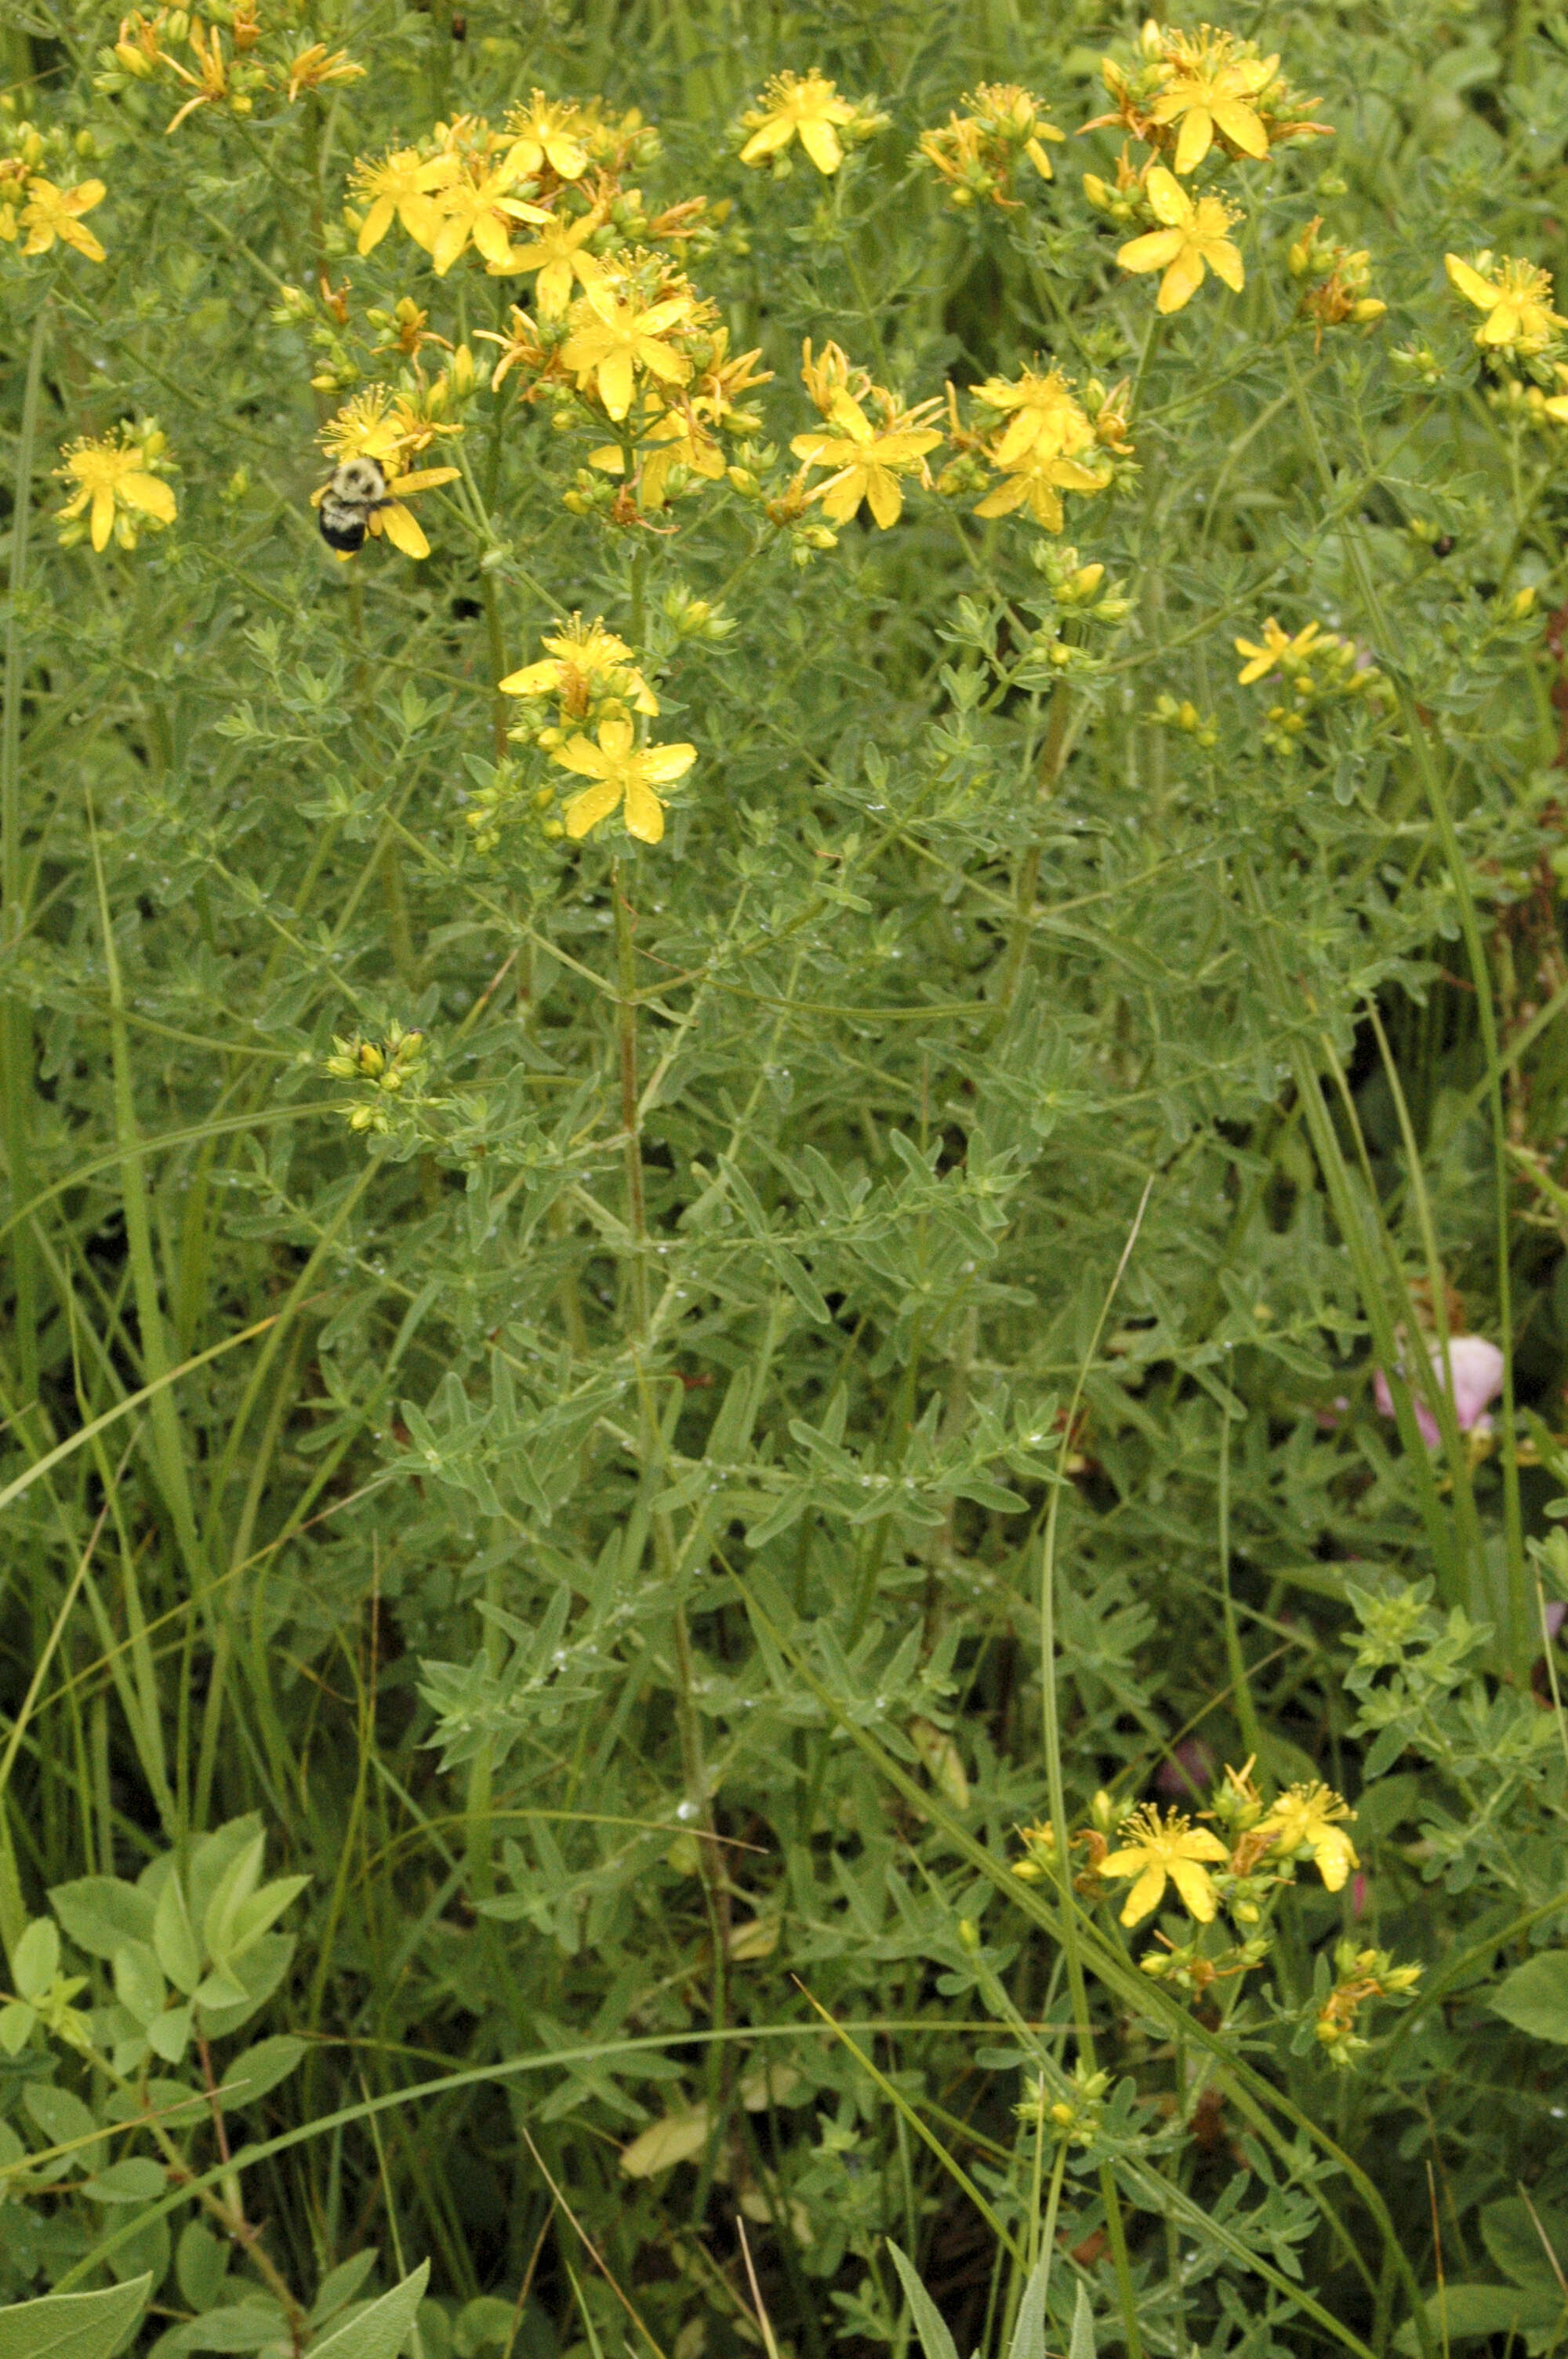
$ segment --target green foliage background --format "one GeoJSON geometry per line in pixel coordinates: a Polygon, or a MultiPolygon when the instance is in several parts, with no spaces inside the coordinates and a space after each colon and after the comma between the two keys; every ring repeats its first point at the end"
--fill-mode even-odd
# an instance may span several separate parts
{"type": "MultiPolygon", "coordinates": [[[[747,2213],[773,2331],[793,2354],[910,2333],[885,2238],[917,2261],[962,2348],[1011,2320],[1054,2154],[1014,2117],[1090,2044],[1115,2090],[1087,2143],[1063,2151],[1048,2333],[1065,2342],[1081,2283],[1100,2339],[1149,2353],[1265,2354],[1560,2330],[1564,1753],[1539,1601],[1563,1587],[1552,1508],[1568,1344],[1559,910],[1565,432],[1490,399],[1444,250],[1564,264],[1568,19],[1538,5],[1237,7],[1226,22],[1281,53],[1338,135],[1236,174],[1248,288],[1214,283],[1153,337],[1152,284],[1116,268],[1084,168],[1114,142],[1056,148],[1057,177],[1010,212],[954,213],[913,145],[982,78],[1027,82],[1072,130],[1136,25],[1087,5],[304,0],[297,39],[341,44],[369,69],[299,106],[163,128],[168,92],[99,88],[100,11],[5,11],[13,124],[92,134],[107,263],[5,249],[5,1325],[1,1928],[56,1911],[94,2006],[119,1973],[83,1878],[207,1878],[264,1831],[268,1873],[301,1877],[252,2035],[304,2046],[261,2093],[231,2102],[265,2251],[316,2321],[429,2255],[422,2347],[550,2357],[643,2335],[678,2359],[755,2343],[734,2221],[747,2213]],[[517,283],[429,270],[395,234],[362,262],[341,223],[345,172],[456,109],[498,116],[534,85],[639,108],[662,128],[649,196],[733,209],[692,275],[777,374],[762,397],[779,445],[808,424],[797,354],[829,335],[913,401],[1053,351],[1078,375],[1136,375],[1138,474],[1069,519],[1130,611],[1092,627],[1064,613],[1020,521],[918,494],[804,566],[723,486],[676,505],[668,535],[618,530],[561,504],[587,444],[481,394],[467,433],[480,506],[430,497],[422,566],[379,545],[341,570],[314,525],[319,352],[279,289],[326,267],[358,311],[413,293],[444,333],[499,325],[517,283]],[[1182,1790],[1194,1734],[1275,1786],[1321,1775],[1357,1802],[1364,1882],[1289,1895],[1268,1965],[1234,2002],[1157,1985],[1103,1903],[1011,1878],[1018,1824],[1182,1790]],[[482,856],[465,824],[499,665],[570,609],[601,613],[663,671],[661,728],[698,748],[665,844],[550,842],[531,820],[482,856]],[[178,462],[178,523],[131,556],[59,549],[48,521],[59,447],[156,413],[178,462]],[[1371,1371],[1456,1287],[1450,1323],[1498,1337],[1518,1428],[1475,1464],[1371,1398],[1371,1371]],[[829,182],[743,171],[729,127],[769,73],[817,64],[891,126],[829,182]],[[1316,620],[1374,653],[1389,690],[1326,712],[1292,755],[1231,641],[1316,620]],[[1426,1968],[1415,2009],[1365,2026],[1367,2053],[1336,2074],[1309,2037],[1335,1937],[1353,1932],[1426,1968]],[[1389,317],[1369,335],[1300,326],[1286,251],[1314,212],[1369,250],[1389,317]],[[385,1134],[355,1135],[332,1036],[423,1028],[422,1076],[385,1134]],[[697,2121],[684,2160],[629,2177],[620,2151],[653,2123],[697,2121]],[[1544,1999],[1505,2019],[1498,1979],[1543,1950],[1544,1999]],[[682,634],[682,597],[734,621],[720,640],[682,634]]],[[[150,2268],[166,2351],[267,2346],[262,2279],[221,2246],[145,2129],[112,2147],[157,2166],[104,2194],[101,2138],[128,2109],[41,2024],[0,2068],[0,2290],[12,2299],[150,2268]]],[[[221,2185],[216,2131],[168,2133],[221,2185]]]]}

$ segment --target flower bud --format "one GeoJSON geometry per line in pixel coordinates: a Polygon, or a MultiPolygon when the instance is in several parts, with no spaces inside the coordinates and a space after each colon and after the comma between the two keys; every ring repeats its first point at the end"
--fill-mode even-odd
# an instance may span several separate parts
{"type": "Polygon", "coordinates": [[[1514,619],[1522,620],[1533,611],[1536,603],[1537,593],[1534,585],[1528,585],[1518,592],[1511,603],[1511,612],[1514,619]]]}
{"type": "Polygon", "coordinates": [[[966,1918],[958,1920],[957,1930],[960,1945],[970,1954],[978,1953],[981,1945],[980,1934],[978,1927],[972,1919],[966,1918]]]}

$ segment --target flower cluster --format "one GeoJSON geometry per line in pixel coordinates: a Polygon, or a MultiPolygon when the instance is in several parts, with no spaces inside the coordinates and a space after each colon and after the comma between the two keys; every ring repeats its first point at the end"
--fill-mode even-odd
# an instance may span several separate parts
{"type": "Polygon", "coordinates": [[[359,1038],[334,1038],[334,1054],[324,1060],[324,1071],[334,1079],[360,1083],[362,1094],[346,1114],[351,1130],[385,1134],[390,1129],[393,1105],[416,1076],[427,1051],[423,1032],[406,1030],[395,1021],[385,1039],[376,1042],[359,1038]]]}
{"type": "Polygon", "coordinates": [[[597,257],[640,237],[691,238],[708,210],[700,199],[658,217],[649,215],[639,190],[625,183],[625,173],[657,155],[658,136],[635,110],[616,117],[600,104],[552,100],[535,89],[527,103],[513,106],[499,127],[475,114],[437,124],[423,143],[356,161],[351,173],[352,201],[344,213],[361,255],[376,250],[395,223],[429,258],[436,275],[442,277],[470,250],[491,276],[535,275],[535,302],[542,317],[556,318],[564,310],[574,278],[588,284],[597,257]]]}
{"type": "Polygon", "coordinates": [[[15,96],[0,93],[0,239],[29,258],[49,253],[59,243],[97,263],[105,260],[103,245],[81,218],[102,203],[107,190],[101,179],[75,180],[75,170],[100,153],[92,133],[82,129],[72,137],[59,125],[46,130],[16,115],[15,96]]]}
{"type": "MultiPolygon", "coordinates": [[[[1125,383],[1108,393],[1096,382],[1080,393],[1064,371],[1052,363],[1026,367],[1016,379],[989,377],[973,389],[974,417],[968,430],[959,424],[957,399],[949,390],[952,439],[958,456],[941,477],[939,488],[950,494],[984,489],[974,513],[987,519],[1024,510],[1045,532],[1061,533],[1065,523],[1063,492],[1090,496],[1105,490],[1116,477],[1113,457],[1130,458],[1125,383]]],[[[1098,583],[1083,593],[1086,603],[1098,583]]]]}
{"type": "Polygon", "coordinates": [[[115,44],[100,51],[99,92],[116,95],[134,86],[162,82],[181,101],[165,128],[170,134],[201,110],[215,109],[241,120],[252,114],[259,98],[274,97],[291,106],[310,92],[359,80],[366,70],[342,50],[330,50],[324,43],[296,45],[297,12],[281,5],[265,14],[258,0],[220,0],[207,10],[209,21],[183,6],[158,7],[149,16],[135,9],[122,20],[115,44]]]}
{"type": "Polygon", "coordinates": [[[1094,173],[1084,176],[1089,202],[1120,226],[1143,230],[1120,248],[1117,259],[1129,272],[1161,274],[1156,309],[1166,315],[1184,307],[1211,271],[1236,292],[1244,286],[1244,265],[1231,233],[1241,215],[1213,186],[1197,194],[1182,185],[1207,162],[1216,176],[1239,161],[1262,159],[1286,142],[1329,132],[1309,117],[1314,102],[1294,92],[1280,75],[1278,56],[1260,56],[1255,44],[1202,24],[1194,33],[1149,22],[1142,29],[1136,63],[1131,69],[1108,57],[1101,62],[1114,110],[1083,126],[1087,130],[1119,125],[1149,151],[1137,162],[1124,142],[1113,188],[1094,173]]]}
{"type": "Polygon", "coordinates": [[[1329,705],[1375,697],[1383,683],[1383,675],[1352,641],[1310,622],[1292,636],[1271,615],[1264,621],[1260,642],[1237,636],[1234,647],[1245,659],[1237,679],[1245,687],[1262,680],[1289,692],[1268,710],[1262,741],[1276,752],[1288,753],[1297,746],[1313,717],[1329,705]]]}
{"type": "MultiPolygon", "coordinates": [[[[1212,1924],[1221,1905],[1238,1924],[1249,1930],[1258,1923],[1271,1891],[1292,1881],[1297,1862],[1311,1861],[1329,1891],[1341,1890],[1357,1859],[1345,1823],[1355,1816],[1342,1799],[1319,1781],[1295,1784],[1267,1805],[1256,1788],[1250,1761],[1239,1770],[1228,1769],[1202,1825],[1180,1810],[1140,1803],[1120,1821],[1117,1847],[1109,1848],[1100,1829],[1092,1825],[1073,1838],[1088,1848],[1091,1878],[1112,1882],[1133,1879],[1119,1920],[1131,1929],[1159,1909],[1170,1886],[1184,1912],[1200,1927],[1212,1924]]],[[[1048,1824],[1021,1830],[1026,1854],[1013,1871],[1027,1881],[1054,1873],[1055,1838],[1048,1824]]],[[[1098,1797],[1096,1816],[1109,1824],[1111,1805],[1098,1797]]]]}
{"type": "Polygon", "coordinates": [[[1021,201],[1013,194],[1013,175],[1025,159],[1043,179],[1054,177],[1045,142],[1060,143],[1066,136],[1048,121],[1043,102],[1018,85],[983,84],[961,100],[967,114],[950,113],[946,125],[922,133],[916,152],[946,183],[947,202],[961,209],[987,201],[1002,209],[1014,209],[1021,201]]]}
{"type": "Polygon", "coordinates": [[[1419,1965],[1396,1966],[1389,1951],[1372,1948],[1360,1948],[1348,1937],[1336,1945],[1332,1986],[1314,2000],[1312,2035],[1330,2063],[1343,2069],[1368,2047],[1366,2039],[1357,2035],[1356,2027],[1361,2009],[1375,1999],[1408,1999],[1422,1972],[1419,1965]]]}
{"type": "Polygon", "coordinates": [[[1261,57],[1256,44],[1203,24],[1193,33],[1149,20],[1141,29],[1135,65],[1129,69],[1108,56],[1102,60],[1102,75],[1114,109],[1082,127],[1087,130],[1118,125],[1168,161],[1178,176],[1187,177],[1217,148],[1224,160],[1261,159],[1288,142],[1332,135],[1330,127],[1309,119],[1317,102],[1296,93],[1279,72],[1279,57],[1261,57]]]}
{"type": "Polygon", "coordinates": [[[888,529],[902,515],[904,479],[911,478],[928,487],[931,480],[925,456],[943,440],[942,431],[929,422],[941,405],[935,398],[907,408],[898,395],[872,382],[867,372],[851,364],[840,347],[830,342],[815,359],[809,339],[803,348],[802,378],[825,426],[793,438],[790,450],[805,464],[797,485],[802,502],[817,503],[834,525],[850,522],[864,503],[880,529],[888,529]],[[807,492],[803,488],[810,469],[828,468],[828,476],[807,492]]]}
{"type": "MultiPolygon", "coordinates": [[[[568,799],[560,815],[566,835],[576,842],[619,810],[627,832],[640,842],[657,844],[664,835],[665,803],[660,791],[686,775],[697,756],[692,744],[649,745],[639,734],[640,723],[657,717],[660,706],[631,648],[597,617],[586,624],[576,614],[543,640],[546,657],[507,676],[497,684],[502,693],[526,700],[520,723],[508,733],[514,742],[535,744],[559,767],[592,782],[568,799]]],[[[470,818],[482,849],[494,842],[493,819],[481,802],[470,818]]]]}
{"type": "Polygon", "coordinates": [[[56,516],[62,546],[71,547],[90,538],[93,551],[101,553],[113,538],[121,549],[134,550],[142,530],[159,531],[174,521],[177,511],[175,493],[163,478],[169,471],[167,439],[153,419],[135,425],[123,421],[116,437],[78,439],[63,448],[56,476],[75,486],[56,516]]]}
{"type": "Polygon", "coordinates": [[[1368,249],[1350,250],[1339,244],[1321,239],[1322,217],[1316,215],[1289,249],[1288,266],[1293,278],[1312,282],[1303,287],[1298,315],[1314,325],[1315,345],[1320,349],[1324,329],[1350,324],[1369,328],[1387,314],[1387,303],[1370,293],[1370,256],[1368,249]]]}
{"type": "MultiPolygon", "coordinates": [[[[336,463],[361,457],[373,459],[383,471],[390,497],[369,515],[367,528],[414,560],[428,556],[429,544],[406,499],[457,479],[461,470],[449,464],[416,469],[409,463],[416,455],[462,431],[460,423],[448,420],[442,414],[462,387],[472,388],[472,368],[465,349],[460,347],[448,370],[431,385],[422,383],[396,391],[379,386],[369,388],[345,404],[319,434],[322,446],[336,463]]],[[[312,495],[312,506],[319,506],[326,486],[312,495]]]]}
{"type": "Polygon", "coordinates": [[[871,99],[852,102],[840,97],[834,83],[815,68],[803,76],[785,70],[769,82],[755,104],[741,114],[741,129],[748,135],[738,151],[743,165],[770,168],[775,177],[786,177],[791,168],[790,149],[796,138],[812,164],[825,176],[833,176],[843,163],[846,147],[864,144],[889,121],[871,99]]]}

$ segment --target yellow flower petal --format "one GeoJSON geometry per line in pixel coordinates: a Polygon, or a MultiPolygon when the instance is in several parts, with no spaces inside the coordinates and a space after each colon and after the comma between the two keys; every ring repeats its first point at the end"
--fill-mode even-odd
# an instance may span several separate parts
{"type": "Polygon", "coordinates": [[[838,169],[843,159],[842,147],[831,124],[819,118],[802,121],[799,126],[801,142],[811,160],[824,175],[830,176],[838,169]]]}
{"type": "Polygon", "coordinates": [[[1159,313],[1169,314],[1184,307],[1201,285],[1206,273],[1204,259],[1195,247],[1188,245],[1172,262],[1163,276],[1156,299],[1156,309],[1159,313]]]}
{"type": "Polygon", "coordinates": [[[429,544],[412,511],[396,500],[376,512],[373,519],[391,544],[411,559],[422,559],[429,555],[429,544]]]}
{"type": "Polygon", "coordinates": [[[565,807],[563,815],[567,834],[574,840],[580,840],[589,831],[615,809],[621,799],[622,789],[618,782],[603,780],[572,798],[565,807]]]}
{"type": "Polygon", "coordinates": [[[627,830],[637,840],[654,845],[661,841],[665,831],[665,814],[663,805],[643,780],[631,776],[625,784],[623,817],[627,830]]]}
{"type": "MultiPolygon", "coordinates": [[[[1166,1880],[1165,1869],[1160,1864],[1151,1863],[1138,1878],[1120,1912],[1120,1921],[1125,1926],[1131,1927],[1154,1911],[1163,1895],[1166,1880]]],[[[1107,1862],[1101,1865],[1103,1874],[1110,1864],[1107,1862]]]]}
{"type": "Polygon", "coordinates": [[[1500,289],[1491,284],[1468,264],[1450,252],[1444,255],[1444,267],[1450,282],[1456,290],[1483,311],[1490,311],[1500,299],[1500,289]]]}
{"type": "Polygon", "coordinates": [[[1211,1880],[1204,1869],[1190,1858],[1175,1857],[1169,1862],[1169,1872],[1188,1914],[1197,1922],[1206,1924],[1212,1921],[1217,1912],[1217,1902],[1211,1880]]]}
{"type": "Polygon", "coordinates": [[[175,495],[168,484],[149,474],[133,470],[119,476],[116,487],[122,498],[131,506],[167,524],[173,521],[177,513],[175,495]]]}

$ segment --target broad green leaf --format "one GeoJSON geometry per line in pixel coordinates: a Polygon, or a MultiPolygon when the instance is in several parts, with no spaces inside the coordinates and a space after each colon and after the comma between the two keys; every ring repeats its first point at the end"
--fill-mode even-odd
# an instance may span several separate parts
{"type": "Polygon", "coordinates": [[[103,2144],[96,2119],[81,2100],[70,2092],[43,2082],[30,2082],[24,2091],[23,2100],[26,2111],[51,2145],[70,2149],[68,2155],[45,2167],[51,2177],[69,2169],[73,2176],[92,2171],[103,2158],[103,2144]]]}
{"type": "Polygon", "coordinates": [[[201,1934],[207,1955],[215,1960],[227,1959],[232,1945],[237,1914],[256,1891],[265,1856],[265,1836],[259,1832],[230,1862],[218,1880],[201,1917],[201,1934]]]}
{"type": "Polygon", "coordinates": [[[309,2314],[309,2323],[314,2330],[326,2324],[356,2296],[366,2277],[373,2271],[379,2256],[374,2247],[367,2247],[328,2273],[322,2279],[309,2314]]]}
{"type": "Polygon", "coordinates": [[[17,1996],[26,2002],[42,1998],[52,1986],[59,1970],[60,1956],[59,1931],[52,1919],[35,1919],[27,1926],[16,1945],[12,1957],[12,1973],[17,1996]]]}
{"type": "Polygon", "coordinates": [[[163,2061],[175,2065],[182,2060],[190,2038],[193,2020],[193,2006],[188,2004],[175,2008],[167,2008],[151,2018],[146,2027],[148,2045],[163,2061]]]}
{"type": "MultiPolygon", "coordinates": [[[[1521,2289],[1516,2287],[1461,2284],[1448,2286],[1444,2293],[1429,2296],[1425,2307],[1429,2328],[1440,2346],[1444,2337],[1451,2343],[1478,2339],[1497,2333],[1526,2333],[1555,2328],[1565,2309],[1561,2294],[1521,2289]]],[[[1409,2359],[1421,2348],[1414,2320],[1406,2320],[1394,2338],[1395,2349],[1409,2359]]]]}
{"type": "Polygon", "coordinates": [[[193,1995],[202,1978],[202,1956],[191,1921],[182,1881],[177,1872],[168,1875],[157,1898],[153,1924],[153,1944],[160,1967],[176,1987],[188,1996],[193,1995]]]}
{"type": "Polygon", "coordinates": [[[196,2320],[184,2322],[159,2339],[156,2347],[157,2359],[178,2359],[178,2354],[199,2352],[238,2353],[258,2351],[274,2343],[288,2348],[288,2324],[280,2306],[263,2297],[251,2296],[239,2302],[215,2308],[196,2320]]]}
{"type": "Polygon", "coordinates": [[[429,2275],[429,2262],[426,2261],[400,2284],[312,2347],[310,2359],[397,2359],[414,2322],[429,2275]]]}
{"type": "Polygon", "coordinates": [[[1560,2212],[1537,2205],[1532,2207],[1519,2197],[1509,2197],[1483,2206],[1480,2215],[1481,2234],[1489,2255],[1509,2278],[1530,2290],[1552,2291],[1558,2281],[1552,2255],[1555,2255],[1560,2265],[1568,2264],[1568,2227],[1560,2212]]]}
{"type": "Polygon", "coordinates": [[[153,1935],[154,1904],[152,1897],[139,1887],[113,1877],[91,1876],[52,1887],[47,1896],[59,1923],[76,1946],[89,1954],[109,1960],[127,1941],[151,1941],[153,1935]]]}
{"type": "Polygon", "coordinates": [[[203,2312],[217,2305],[228,2269],[229,2248],[200,2219],[190,2220],[181,2232],[176,2252],[176,2275],[181,2295],[191,2309],[203,2312]]]}
{"type": "Polygon", "coordinates": [[[219,2094],[226,2107],[233,2108],[252,2102],[270,2092],[294,2071],[305,2052],[307,2042],[291,2036],[280,2035],[259,2041],[230,2062],[220,2084],[219,2094]]]}
{"type": "Polygon", "coordinates": [[[887,2245],[902,2282],[926,2359],[957,2359],[957,2353],[950,2332],[910,2260],[891,2237],[887,2245]]]}
{"type": "Polygon", "coordinates": [[[276,1879],[264,1886],[225,1915],[223,1940],[209,1942],[211,1955],[230,1963],[248,1951],[311,1880],[306,1875],[276,1879]]]}
{"type": "Polygon", "coordinates": [[[124,1944],[114,1953],[114,1996],[135,2021],[145,2029],[166,2006],[167,1986],[155,1951],[149,1943],[135,1942],[124,1944]]]}
{"type": "Polygon", "coordinates": [[[82,2191],[93,2201],[108,2203],[145,2203],[156,2201],[168,2190],[168,2176],[164,2168],[148,2157],[126,2157],[112,2164],[85,2183],[82,2191]]]}
{"type": "Polygon", "coordinates": [[[143,2275],[120,2286],[92,2291],[52,2296],[0,2310],[0,2359],[110,2359],[144,2310],[151,2287],[150,2276],[143,2275]]]}
{"type": "Polygon", "coordinates": [[[1568,1950],[1543,1951],[1511,1971],[1490,2000],[1493,2011],[1528,2035],[1559,2044],[1568,2044],[1568,1950]]]}

